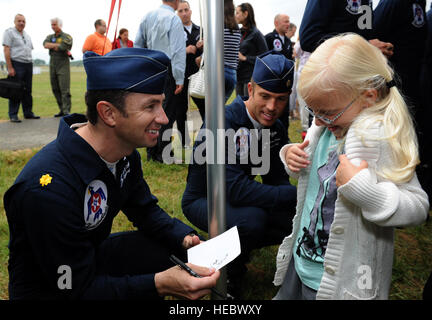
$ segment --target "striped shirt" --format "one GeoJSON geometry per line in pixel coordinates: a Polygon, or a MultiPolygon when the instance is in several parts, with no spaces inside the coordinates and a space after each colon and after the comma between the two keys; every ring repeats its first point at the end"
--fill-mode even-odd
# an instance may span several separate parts
{"type": "Polygon", "coordinates": [[[231,68],[236,70],[238,65],[239,57],[239,50],[240,46],[241,34],[240,30],[235,30],[224,28],[224,65],[231,68]]]}

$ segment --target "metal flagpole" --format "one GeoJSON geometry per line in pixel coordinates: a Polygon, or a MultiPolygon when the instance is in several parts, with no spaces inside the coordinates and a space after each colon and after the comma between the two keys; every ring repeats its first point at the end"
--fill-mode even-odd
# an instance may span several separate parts
{"type": "MultiPolygon", "coordinates": [[[[226,230],[226,190],[225,167],[224,163],[225,157],[217,158],[225,154],[224,125],[225,127],[224,99],[225,95],[224,78],[224,4],[223,0],[204,0],[204,22],[202,27],[204,27],[204,59],[206,94],[205,102],[206,106],[205,115],[206,127],[213,136],[214,139],[206,139],[207,169],[207,194],[209,237],[212,238],[222,233],[226,230]]],[[[226,296],[227,279],[225,267],[221,271],[221,275],[215,289],[226,296]]],[[[219,300],[222,298],[213,294],[212,300],[219,300]]]]}

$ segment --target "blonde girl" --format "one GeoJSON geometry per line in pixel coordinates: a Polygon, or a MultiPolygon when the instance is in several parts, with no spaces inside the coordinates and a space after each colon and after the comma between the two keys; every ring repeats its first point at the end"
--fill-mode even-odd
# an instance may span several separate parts
{"type": "Polygon", "coordinates": [[[403,98],[395,85],[393,71],[380,51],[357,34],[343,34],[330,39],[321,44],[310,57],[302,72],[299,83],[299,93],[306,102],[308,111],[314,115],[314,121],[303,143],[286,145],[281,150],[280,155],[288,173],[298,179],[297,213],[293,221],[293,233],[286,238],[281,245],[277,256],[277,269],[274,281],[275,285],[282,285],[275,299],[387,299],[391,281],[393,254],[393,227],[422,224],[427,217],[429,205],[427,196],[420,186],[415,171],[419,161],[417,140],[410,114],[403,98]]]}

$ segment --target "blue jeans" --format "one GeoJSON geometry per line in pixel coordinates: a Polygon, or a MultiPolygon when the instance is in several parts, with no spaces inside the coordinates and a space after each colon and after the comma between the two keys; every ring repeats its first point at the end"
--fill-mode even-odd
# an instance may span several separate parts
{"type": "Polygon", "coordinates": [[[237,79],[236,70],[226,66],[224,67],[225,83],[225,104],[230,97],[236,85],[237,79]]]}
{"type": "Polygon", "coordinates": [[[12,60],[12,65],[15,70],[16,74],[13,79],[24,83],[25,88],[22,100],[15,100],[9,99],[9,118],[16,117],[18,113],[20,103],[22,103],[23,113],[25,117],[29,117],[33,116],[32,107],[32,83],[33,63],[23,63],[12,60]]]}

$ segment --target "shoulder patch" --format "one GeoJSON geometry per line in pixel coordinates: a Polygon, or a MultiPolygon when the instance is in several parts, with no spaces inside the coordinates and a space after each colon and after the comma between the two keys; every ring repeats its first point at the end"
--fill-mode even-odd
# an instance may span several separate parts
{"type": "Polygon", "coordinates": [[[84,215],[85,225],[86,229],[90,230],[96,228],[104,219],[107,213],[108,209],[108,196],[106,184],[102,181],[98,180],[93,180],[87,187],[85,192],[84,205],[84,215]]]}
{"type": "Polygon", "coordinates": [[[248,157],[249,153],[249,145],[250,133],[249,129],[245,128],[246,127],[242,127],[237,130],[237,131],[234,137],[234,141],[236,148],[236,154],[240,159],[244,159],[248,157]]]}
{"type": "Polygon", "coordinates": [[[273,41],[273,46],[275,51],[281,51],[283,49],[281,40],[277,38],[273,41]]]}
{"type": "Polygon", "coordinates": [[[415,3],[413,5],[413,20],[412,25],[417,28],[420,28],[424,26],[426,22],[424,16],[424,12],[422,8],[419,4],[415,3]]]}
{"type": "Polygon", "coordinates": [[[346,9],[350,14],[355,15],[359,14],[359,10],[361,5],[360,0],[347,0],[347,4],[346,9]]]}

